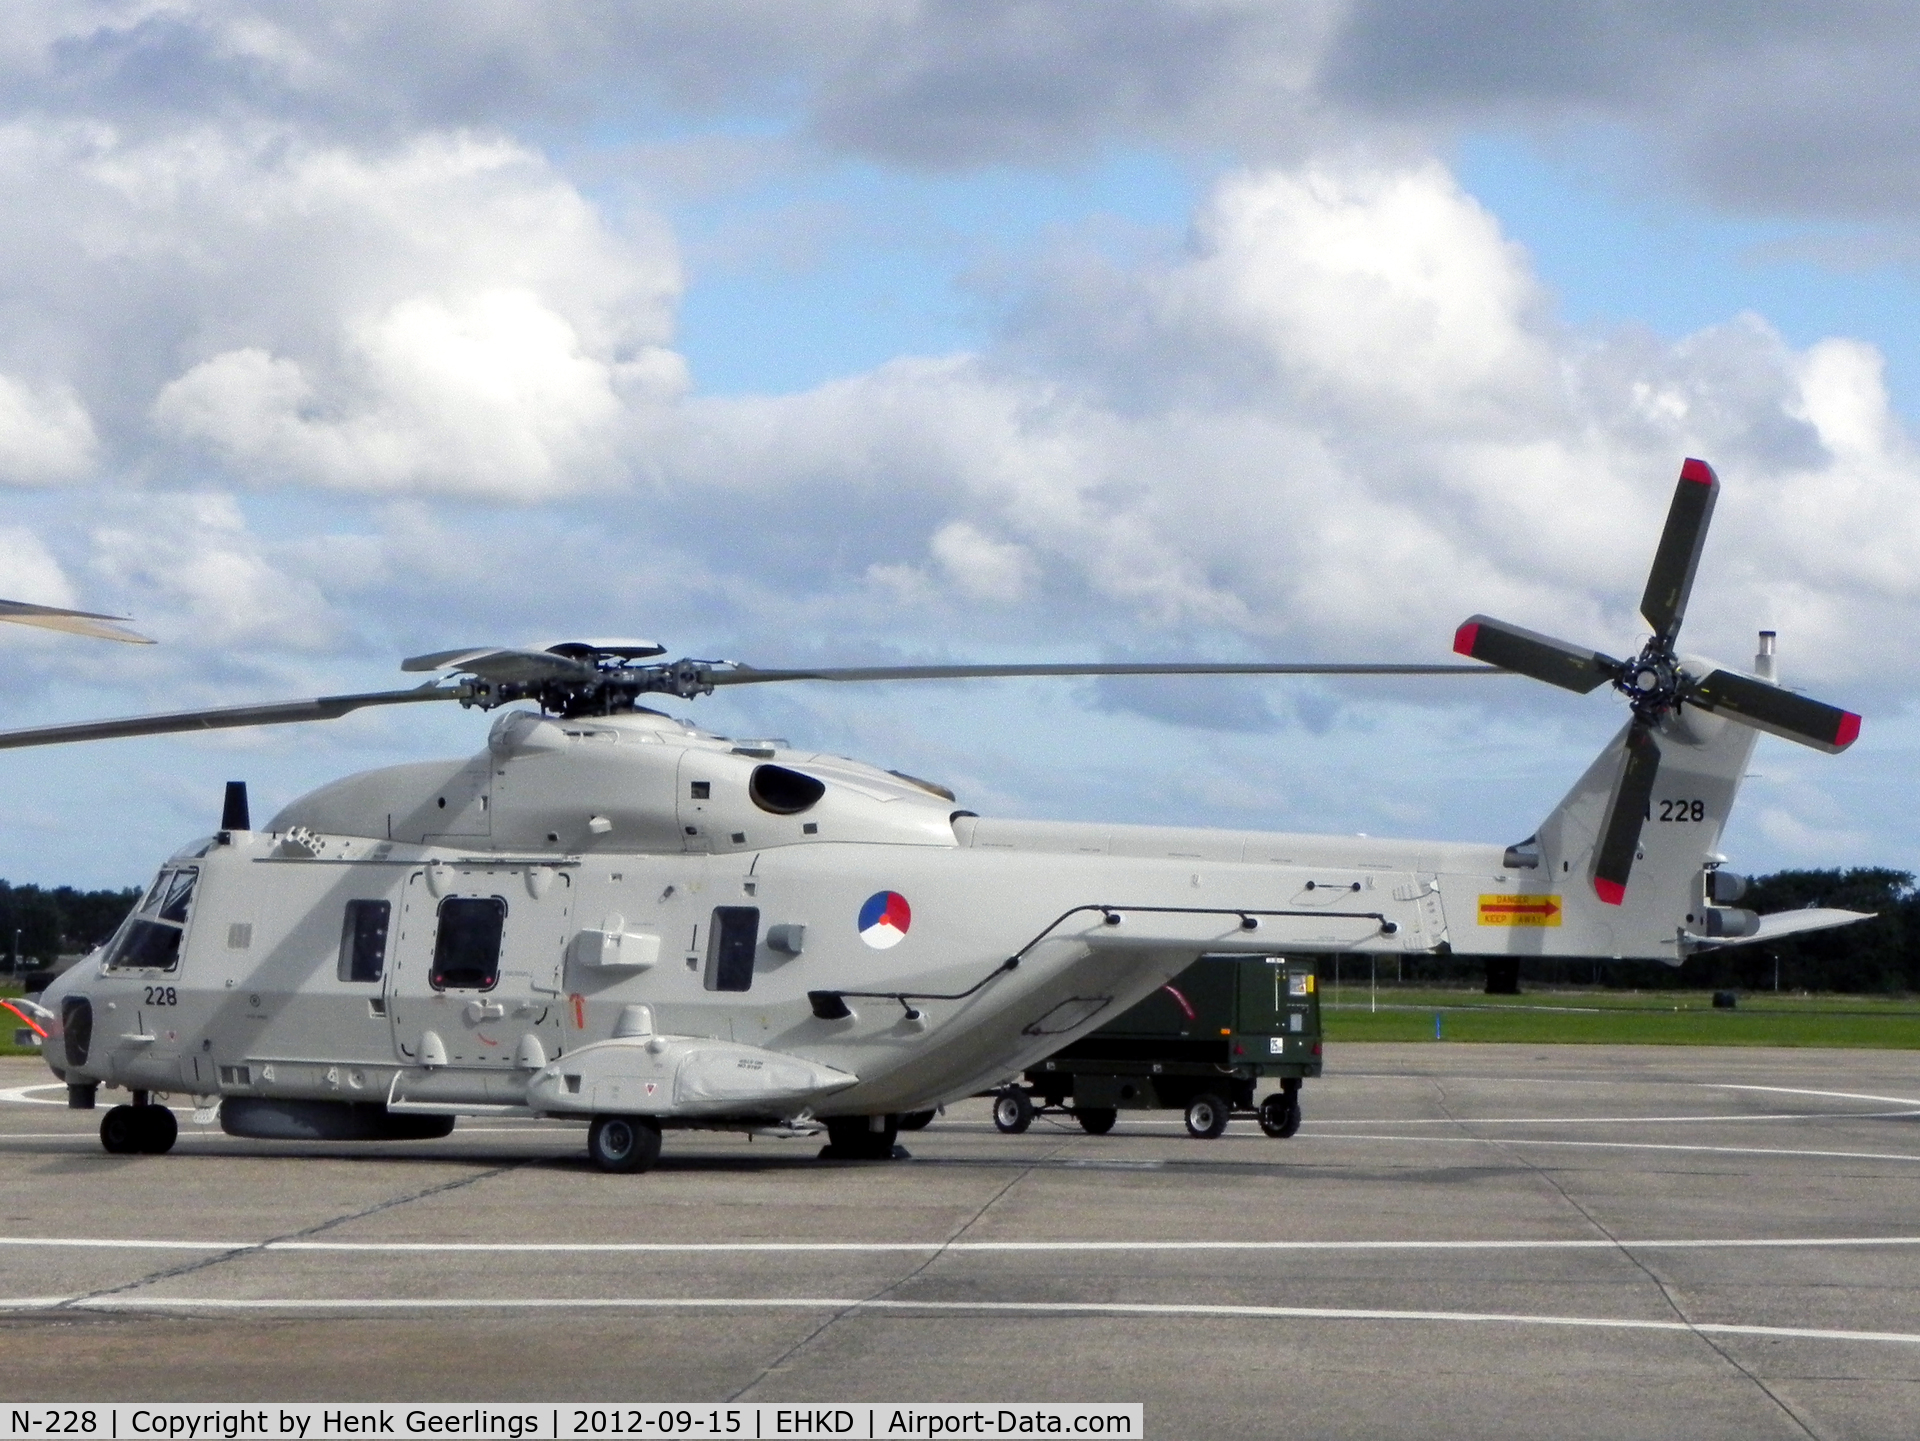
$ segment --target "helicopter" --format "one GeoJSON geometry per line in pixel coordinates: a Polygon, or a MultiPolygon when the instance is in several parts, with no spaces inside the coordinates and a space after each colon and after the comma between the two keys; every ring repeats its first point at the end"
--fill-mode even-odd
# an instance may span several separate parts
{"type": "Polygon", "coordinates": [[[892,1158],[901,1118],[979,1093],[1116,1017],[1205,955],[1469,954],[1681,959],[1702,946],[1750,943],[1863,918],[1831,909],[1756,916],[1715,848],[1760,731],[1836,754],[1859,735],[1860,717],[1777,685],[1771,632],[1746,672],[1674,649],[1720,484],[1709,465],[1685,461],[1639,608],[1652,634],[1624,660],[1478,614],[1459,626],[1447,664],[1168,663],[886,666],[787,670],[666,656],[654,641],[600,640],[445,650],[405,660],[402,670],[435,677],[411,688],[0,732],[0,748],[335,718],[366,707],[449,702],[498,715],[476,755],[385,767],[322,785],[254,828],[244,783],[229,783],[219,831],[173,853],[112,939],[49,986],[46,1058],[74,1108],[92,1108],[101,1085],[132,1092],[99,1125],[107,1152],[166,1152],[178,1125],[158,1095],[187,1094],[229,1134],[257,1139],[340,1141],[443,1137],[459,1116],[530,1116],[584,1123],[590,1161],[609,1173],[647,1170],[669,1129],[828,1136],[823,1158],[892,1158]],[[997,677],[1196,674],[1522,675],[1582,694],[1610,685],[1629,705],[1628,721],[1532,835],[1512,845],[999,819],[976,815],[938,783],[769,740],[730,740],[642,703],[751,684],[997,677]]]}

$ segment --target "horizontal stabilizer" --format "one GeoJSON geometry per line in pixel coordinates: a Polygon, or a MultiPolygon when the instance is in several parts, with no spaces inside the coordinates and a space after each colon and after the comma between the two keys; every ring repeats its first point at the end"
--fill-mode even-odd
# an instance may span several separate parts
{"type": "Polygon", "coordinates": [[[1692,938],[1695,950],[1720,946],[1747,945],[1777,940],[1792,935],[1837,927],[1873,918],[1875,914],[1834,908],[1808,908],[1760,916],[1756,933],[1746,936],[1722,938],[1692,938]]]}

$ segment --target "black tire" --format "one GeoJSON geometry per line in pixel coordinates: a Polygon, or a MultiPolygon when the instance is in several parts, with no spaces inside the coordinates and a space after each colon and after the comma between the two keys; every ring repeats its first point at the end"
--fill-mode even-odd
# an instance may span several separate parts
{"type": "Polygon", "coordinates": [[[925,1129],[935,1118],[937,1113],[934,1109],[907,1113],[901,1116],[899,1123],[899,1130],[917,1131],[925,1129]]]}
{"type": "Polygon", "coordinates": [[[637,1173],[649,1169],[658,1158],[661,1147],[661,1133],[658,1123],[646,1117],[612,1115],[595,1117],[590,1126],[588,1138],[588,1152],[595,1165],[603,1171],[611,1173],[637,1173]]]}
{"type": "Polygon", "coordinates": [[[1112,1108],[1076,1107],[1074,1114],[1080,1125],[1087,1134],[1099,1136],[1109,1134],[1117,1121],[1117,1110],[1112,1108]]]}
{"type": "Polygon", "coordinates": [[[1195,1138],[1210,1139],[1219,1137],[1226,1129],[1231,1113],[1228,1103],[1214,1093],[1203,1093],[1193,1098],[1186,1109],[1185,1122],[1189,1134],[1195,1138]]]}
{"type": "Polygon", "coordinates": [[[164,1105],[150,1104],[134,1108],[137,1132],[137,1149],[140,1154],[164,1155],[172,1149],[178,1134],[178,1123],[171,1110],[164,1105]]]}
{"type": "Polygon", "coordinates": [[[118,1155],[136,1154],[140,1149],[141,1123],[135,1106],[121,1104],[110,1108],[102,1118],[99,1129],[101,1143],[108,1153],[118,1155]]]}
{"type": "Polygon", "coordinates": [[[1031,1101],[1025,1092],[1016,1087],[1011,1087],[996,1093],[992,1107],[993,1120],[997,1129],[1004,1134],[1019,1134],[1025,1132],[1032,1123],[1034,1113],[1031,1101]]]}
{"type": "Polygon", "coordinates": [[[1258,1117],[1261,1128],[1267,1136],[1277,1139],[1287,1139],[1297,1132],[1301,1122],[1301,1109],[1297,1094],[1276,1093],[1267,1097],[1261,1104],[1258,1117]]]}

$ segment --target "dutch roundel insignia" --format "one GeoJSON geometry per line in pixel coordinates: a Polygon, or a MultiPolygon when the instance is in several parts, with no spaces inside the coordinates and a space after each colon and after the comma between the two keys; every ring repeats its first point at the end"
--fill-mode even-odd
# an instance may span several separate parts
{"type": "Polygon", "coordinates": [[[887,950],[904,939],[911,925],[911,910],[905,897],[894,891],[880,891],[868,898],[861,908],[858,921],[859,934],[868,947],[887,950]]]}

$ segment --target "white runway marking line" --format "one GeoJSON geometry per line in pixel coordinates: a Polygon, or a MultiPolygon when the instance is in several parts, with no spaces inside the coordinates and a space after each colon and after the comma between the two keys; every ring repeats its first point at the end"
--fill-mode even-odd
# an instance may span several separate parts
{"type": "Polygon", "coordinates": [[[1871,1237],[1695,1238],[1608,1239],[1600,1238],[1519,1238],[1408,1240],[1074,1240],[953,1242],[515,1242],[227,1241],[175,1239],[0,1237],[0,1245],[50,1249],[327,1252],[331,1253],[654,1254],[755,1253],[982,1253],[1420,1251],[1676,1249],[1798,1249],[1920,1246],[1920,1235],[1871,1237]]]}
{"type": "Polygon", "coordinates": [[[1883,1096],[1825,1090],[1818,1090],[1747,1084],[1719,1083],[1700,1083],[1714,1089],[1721,1089],[1856,1100],[1911,1106],[1920,1106],[1920,1098],[1883,1096]]]}
{"type": "MultiPolygon", "coordinates": [[[[1306,1122],[1302,1134],[1326,1127],[1373,1125],[1406,1126],[1482,1126],[1517,1125],[1539,1126],[1694,1123],[1719,1124],[1920,1117],[1920,1108],[1885,1111],[1817,1111],[1786,1113],[1652,1116],[1479,1118],[1466,1117],[1372,1118],[1348,1119],[1317,1118],[1306,1122]]],[[[1184,1128],[1184,1122],[1139,1121],[1124,1125],[1184,1128]]],[[[1252,1131],[1229,1132],[1237,1138],[1252,1139],[1252,1131]]]]}
{"type": "Polygon", "coordinates": [[[1202,1318],[1338,1320],[1534,1326],[1920,1345],[1920,1334],[1618,1318],[1471,1312],[1201,1304],[870,1300],[856,1297],[718,1298],[332,1298],[308,1300],[273,1298],[175,1298],[116,1295],[91,1299],[32,1297],[0,1301],[0,1311],[41,1311],[53,1309],[132,1311],[336,1311],[353,1310],[766,1310],[785,1309],[1017,1315],[1105,1315],[1202,1318]]]}
{"type": "Polygon", "coordinates": [[[1808,1149],[1719,1146],[1673,1143],[1524,1139],[1501,1137],[1377,1135],[1308,1135],[1303,1132],[1292,1139],[1294,1144],[1304,1141],[1327,1143],[1356,1142],[1396,1142],[1423,1145],[1457,1145],[1584,1148],[1743,1155],[1886,1161],[1908,1163],[1920,1162],[1920,1155],[1808,1149]]]}

